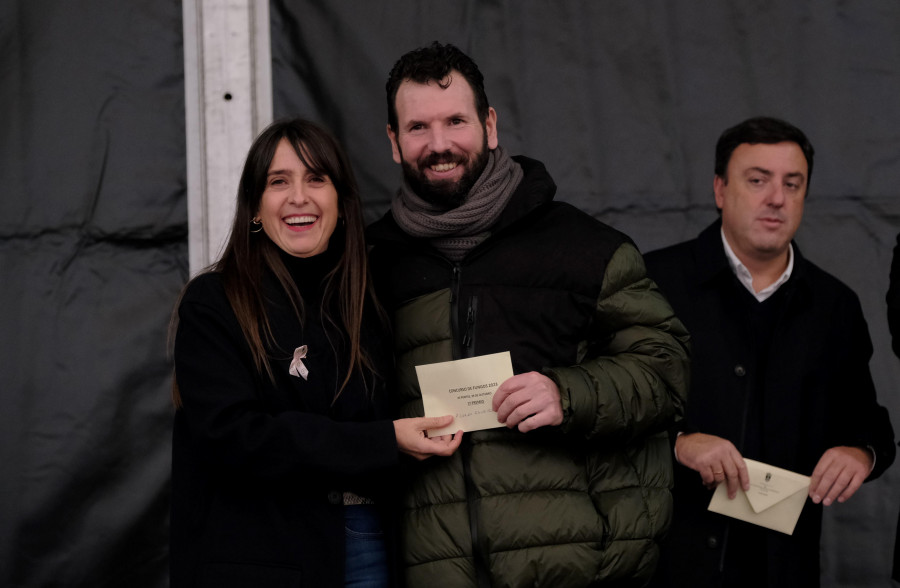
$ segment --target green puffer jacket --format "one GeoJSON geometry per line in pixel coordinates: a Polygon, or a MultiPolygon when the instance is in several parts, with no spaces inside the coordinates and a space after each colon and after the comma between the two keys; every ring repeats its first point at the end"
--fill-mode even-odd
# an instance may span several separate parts
{"type": "Polygon", "coordinates": [[[454,265],[426,243],[403,234],[389,213],[369,229],[373,275],[383,303],[394,318],[402,417],[423,414],[414,365],[510,350],[515,373],[542,371],[559,385],[565,418],[561,426],[541,428],[526,434],[503,428],[465,434],[462,447],[451,458],[434,458],[414,463],[405,502],[403,551],[408,586],[472,587],[642,585],[651,577],[658,558],[657,542],[671,520],[672,462],[666,428],[681,415],[688,383],[687,333],[645,272],[641,255],[627,237],[566,204],[552,202],[555,186],[541,163],[517,156],[526,175],[488,239],[454,265]]]}

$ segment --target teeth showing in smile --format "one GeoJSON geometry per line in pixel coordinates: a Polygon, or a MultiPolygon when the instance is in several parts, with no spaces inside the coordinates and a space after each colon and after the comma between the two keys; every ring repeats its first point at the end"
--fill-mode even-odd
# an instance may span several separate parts
{"type": "Polygon", "coordinates": [[[457,164],[453,162],[448,163],[442,163],[431,166],[431,169],[436,172],[442,172],[449,171],[455,168],[457,164]]]}
{"type": "Polygon", "coordinates": [[[293,216],[285,219],[285,221],[288,225],[295,226],[299,226],[312,224],[316,221],[318,217],[311,215],[304,215],[302,216],[293,216]]]}

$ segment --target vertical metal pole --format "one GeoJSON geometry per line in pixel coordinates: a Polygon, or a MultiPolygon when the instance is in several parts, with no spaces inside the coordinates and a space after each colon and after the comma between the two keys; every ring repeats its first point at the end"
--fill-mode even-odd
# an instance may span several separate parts
{"type": "Polygon", "coordinates": [[[255,136],[272,118],[271,60],[268,0],[183,0],[185,70],[187,165],[190,270],[192,275],[216,260],[227,240],[233,216],[239,176],[247,150],[255,136]]]}

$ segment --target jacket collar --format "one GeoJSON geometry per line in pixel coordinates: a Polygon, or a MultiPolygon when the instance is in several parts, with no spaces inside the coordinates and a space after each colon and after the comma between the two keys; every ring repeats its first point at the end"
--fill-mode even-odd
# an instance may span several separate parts
{"type": "Polygon", "coordinates": [[[513,156],[513,160],[523,168],[523,177],[497,222],[491,229],[492,233],[496,233],[545,204],[553,200],[557,187],[542,162],[520,155],[513,156]]]}
{"type": "MultiPolygon", "coordinates": [[[[722,222],[719,218],[699,234],[697,240],[696,255],[698,271],[698,278],[701,283],[706,283],[725,278],[735,276],[728,262],[722,242],[721,231],[722,222]]],[[[794,267],[790,279],[782,286],[806,284],[808,280],[808,272],[802,253],[796,243],[792,239],[791,243],[794,251],[794,267]]]]}

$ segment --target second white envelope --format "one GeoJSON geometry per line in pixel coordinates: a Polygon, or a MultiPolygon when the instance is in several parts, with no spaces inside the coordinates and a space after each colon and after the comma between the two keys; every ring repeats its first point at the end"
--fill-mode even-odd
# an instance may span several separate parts
{"type": "Polygon", "coordinates": [[[723,482],[716,489],[708,508],[711,511],[787,534],[792,534],[806,501],[810,482],[809,477],[753,460],[745,459],[750,479],[750,489],[745,493],[741,488],[734,499],[728,499],[726,486],[723,482]]]}

